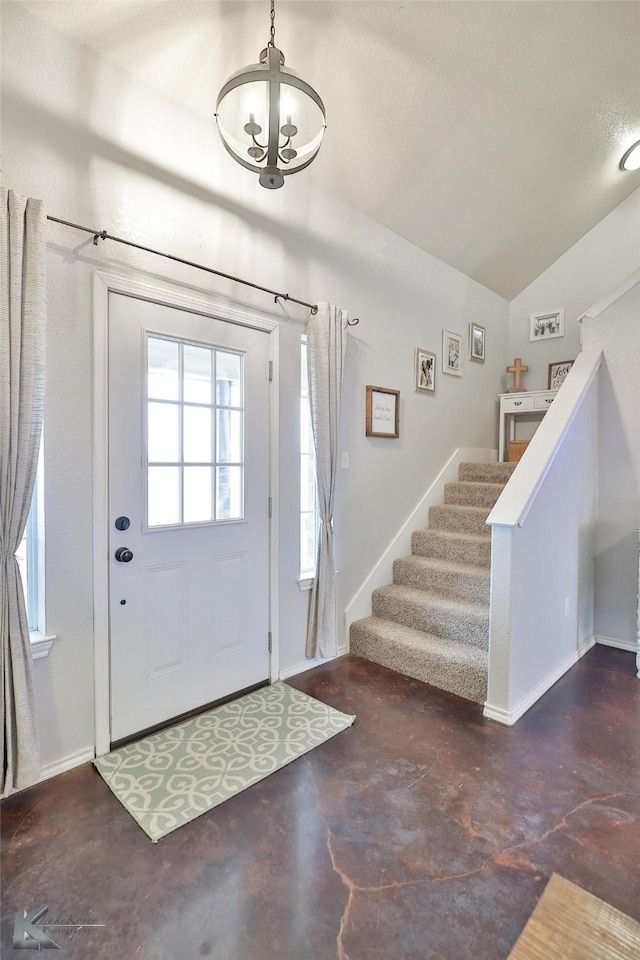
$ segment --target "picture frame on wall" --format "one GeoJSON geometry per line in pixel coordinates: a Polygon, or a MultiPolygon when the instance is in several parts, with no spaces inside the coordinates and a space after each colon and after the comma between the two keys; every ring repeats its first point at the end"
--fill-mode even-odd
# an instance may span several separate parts
{"type": "Polygon", "coordinates": [[[366,385],[366,437],[399,438],[399,413],[400,391],[371,385],[366,385]]]}
{"type": "Polygon", "coordinates": [[[416,348],[415,353],[415,390],[419,392],[435,393],[436,364],[437,361],[436,354],[421,348],[416,348]]]}
{"type": "Polygon", "coordinates": [[[560,361],[548,364],[548,390],[556,390],[561,387],[572,366],[575,361],[560,361]]]}
{"type": "Polygon", "coordinates": [[[443,352],[442,361],[442,368],[444,373],[454,375],[459,377],[462,376],[462,335],[443,328],[443,341],[442,348],[443,352]]]}
{"type": "Polygon", "coordinates": [[[470,322],[469,327],[469,358],[474,361],[483,363],[485,361],[486,331],[485,327],[474,322],[470,322]]]}
{"type": "Polygon", "coordinates": [[[530,314],[530,341],[541,341],[564,336],[564,307],[544,312],[530,314]]]}

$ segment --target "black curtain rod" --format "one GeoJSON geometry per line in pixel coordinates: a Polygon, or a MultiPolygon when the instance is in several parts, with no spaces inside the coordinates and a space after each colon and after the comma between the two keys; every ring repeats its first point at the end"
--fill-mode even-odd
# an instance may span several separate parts
{"type": "MultiPolygon", "coordinates": [[[[109,240],[171,260],[247,286],[274,296],[274,303],[280,300],[289,301],[310,308],[312,315],[317,313],[317,305],[300,300],[287,294],[278,292],[251,282],[222,272],[198,263],[191,261],[138,244],[110,234],[105,230],[99,231],[58,218],[47,215],[47,219],[53,222],[67,226],[93,235],[93,243],[97,246],[99,240],[109,240]]],[[[353,326],[360,321],[355,318],[348,321],[348,325],[353,326]]]]}

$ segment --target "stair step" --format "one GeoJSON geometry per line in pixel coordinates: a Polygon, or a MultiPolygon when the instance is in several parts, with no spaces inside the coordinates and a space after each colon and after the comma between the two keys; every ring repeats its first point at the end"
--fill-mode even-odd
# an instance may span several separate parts
{"type": "Polygon", "coordinates": [[[430,592],[398,584],[394,584],[374,590],[372,596],[372,612],[374,616],[394,622],[448,639],[473,645],[483,649],[488,649],[489,632],[489,605],[449,599],[430,592]]]}
{"type": "Polygon", "coordinates": [[[352,653],[469,700],[481,703],[485,701],[487,692],[487,653],[477,647],[446,639],[377,617],[370,617],[351,624],[350,636],[352,653]]]}
{"type": "Polygon", "coordinates": [[[462,563],[489,566],[491,557],[491,537],[454,533],[442,530],[429,529],[416,531],[412,535],[412,554],[429,557],[456,563],[462,563]]]}
{"type": "Polygon", "coordinates": [[[429,528],[474,535],[484,536],[489,539],[491,535],[490,528],[485,524],[488,513],[487,508],[455,505],[451,504],[432,505],[429,509],[429,528]]]}
{"type": "Polygon", "coordinates": [[[421,556],[412,555],[393,561],[393,583],[415,587],[449,597],[463,599],[479,603],[488,603],[490,594],[490,573],[489,568],[465,564],[456,564],[421,556]]]}
{"type": "Polygon", "coordinates": [[[494,506],[504,488],[504,484],[483,482],[458,481],[445,484],[445,504],[454,504],[490,508],[494,506]]]}
{"type": "Polygon", "coordinates": [[[506,484],[517,465],[516,463],[498,462],[483,463],[468,462],[459,464],[458,476],[460,481],[464,481],[498,483],[506,484]]]}

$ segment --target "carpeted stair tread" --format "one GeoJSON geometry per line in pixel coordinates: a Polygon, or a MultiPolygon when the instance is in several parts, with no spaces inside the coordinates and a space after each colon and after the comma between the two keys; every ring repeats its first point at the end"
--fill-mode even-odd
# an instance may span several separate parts
{"type": "Polygon", "coordinates": [[[445,504],[452,504],[490,508],[494,506],[504,488],[505,484],[473,481],[458,481],[445,484],[445,504]]]}
{"type": "Polygon", "coordinates": [[[486,699],[487,685],[487,653],[478,647],[444,638],[373,616],[351,624],[351,652],[389,668],[467,699],[481,703],[486,699]]]}
{"type": "Polygon", "coordinates": [[[490,540],[491,530],[485,523],[489,512],[486,507],[465,506],[450,504],[433,505],[429,509],[429,528],[482,536],[490,540]]]}
{"type": "Polygon", "coordinates": [[[491,530],[485,521],[518,464],[493,461],[489,463],[463,463],[459,465],[457,481],[444,484],[444,503],[429,507],[428,528],[412,532],[411,555],[393,561],[393,584],[375,589],[372,595],[372,616],[351,624],[351,652],[463,697],[479,702],[486,700],[488,668],[491,530]]]}
{"type": "Polygon", "coordinates": [[[411,542],[413,554],[452,562],[465,563],[489,566],[491,555],[491,539],[485,535],[478,535],[442,530],[427,529],[413,532],[411,542]]]}
{"type": "Polygon", "coordinates": [[[500,462],[481,463],[469,462],[459,464],[458,475],[460,481],[473,481],[480,482],[501,483],[506,484],[517,465],[516,463],[500,462]]]}
{"type": "Polygon", "coordinates": [[[489,606],[486,604],[446,597],[436,593],[398,584],[393,584],[373,590],[372,599],[372,612],[374,616],[395,622],[452,640],[472,644],[483,649],[488,649],[489,628],[489,606]]]}
{"type": "Polygon", "coordinates": [[[448,562],[423,556],[412,555],[393,561],[393,582],[416,587],[441,593],[446,596],[456,597],[482,603],[489,602],[490,569],[484,566],[448,562]]]}

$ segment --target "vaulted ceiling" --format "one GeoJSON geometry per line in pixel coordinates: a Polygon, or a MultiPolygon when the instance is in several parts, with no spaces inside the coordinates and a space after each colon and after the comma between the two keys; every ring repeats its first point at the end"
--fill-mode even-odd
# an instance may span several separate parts
{"type": "MultiPolygon", "coordinates": [[[[321,152],[311,167],[301,173],[432,254],[510,300],[640,184],[640,171],[625,173],[617,167],[623,151],[640,136],[640,4],[634,0],[512,0],[374,2],[351,0],[276,0],[276,39],[290,66],[316,87],[326,104],[328,129],[321,152]]],[[[212,122],[217,90],[232,72],[256,60],[269,35],[269,3],[265,0],[21,0],[31,12],[212,122]]]]}

